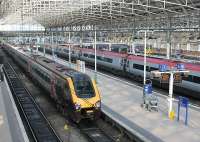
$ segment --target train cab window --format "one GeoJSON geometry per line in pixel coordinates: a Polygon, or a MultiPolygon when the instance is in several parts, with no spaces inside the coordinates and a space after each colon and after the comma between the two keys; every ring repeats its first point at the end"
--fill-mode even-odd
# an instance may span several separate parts
{"type": "Polygon", "coordinates": [[[200,77],[194,76],[193,77],[193,82],[196,83],[200,84],[200,77]]]}
{"type": "Polygon", "coordinates": [[[90,79],[87,75],[79,74],[78,74],[74,76],[73,79],[74,84],[77,96],[81,98],[90,98],[95,96],[94,91],[91,80],[90,79]]]}

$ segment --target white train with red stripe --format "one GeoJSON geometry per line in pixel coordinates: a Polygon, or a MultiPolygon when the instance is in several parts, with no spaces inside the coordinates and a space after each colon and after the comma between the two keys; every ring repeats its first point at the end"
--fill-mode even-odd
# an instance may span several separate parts
{"type": "MultiPolygon", "coordinates": [[[[118,74],[123,75],[122,74],[134,79],[143,81],[144,60],[143,56],[141,56],[131,55],[124,52],[120,52],[119,50],[112,51],[112,48],[103,48],[105,49],[98,48],[97,53],[97,63],[99,68],[102,68],[118,74]]],[[[181,84],[176,84],[174,87],[176,88],[173,90],[185,95],[192,95],[193,97],[200,98],[200,64],[196,63],[191,63],[179,61],[167,60],[168,59],[153,58],[147,57],[147,77],[150,77],[150,71],[157,70],[158,70],[159,63],[160,64],[167,64],[169,68],[170,67],[174,66],[179,63],[180,63],[184,64],[186,69],[190,71],[188,77],[183,77],[183,80],[181,84]]],[[[94,65],[94,58],[95,60],[94,51],[95,50],[90,47],[84,47],[80,48],[80,47],[81,46],[77,45],[75,46],[71,46],[71,57],[75,59],[80,59],[91,65],[94,65]]],[[[55,51],[58,57],[59,56],[63,57],[68,58],[68,45],[60,45],[55,51]]],[[[155,84],[159,85],[165,88],[169,85],[165,84],[161,84],[158,82],[154,81],[154,85],[155,84]]],[[[51,49],[47,47],[46,50],[47,52],[51,53],[51,49]]],[[[119,43],[119,47],[121,46],[119,43]]]]}

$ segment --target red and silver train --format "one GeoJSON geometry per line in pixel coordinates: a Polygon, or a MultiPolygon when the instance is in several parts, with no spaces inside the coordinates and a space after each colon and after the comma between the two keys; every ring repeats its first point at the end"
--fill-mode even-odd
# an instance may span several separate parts
{"type": "Polygon", "coordinates": [[[50,96],[56,103],[57,108],[65,114],[69,115],[75,122],[79,122],[82,119],[88,118],[92,119],[96,119],[100,116],[101,106],[101,100],[99,92],[97,87],[95,81],[91,79],[88,75],[59,64],[53,61],[41,56],[34,56],[27,53],[20,49],[16,49],[8,45],[4,48],[10,56],[13,57],[16,62],[35,80],[48,92],[50,96]]]}
{"type": "MultiPolygon", "coordinates": [[[[102,68],[111,72],[125,75],[136,80],[140,80],[141,81],[143,80],[144,60],[143,56],[137,56],[132,54],[128,54],[127,52],[128,50],[124,44],[106,44],[104,45],[97,45],[97,60],[98,68],[102,68]]],[[[170,60],[158,58],[155,58],[147,57],[147,77],[151,78],[150,77],[150,72],[154,70],[158,70],[159,63],[160,64],[167,64],[169,68],[170,67],[174,66],[178,63],[180,63],[184,64],[186,69],[190,71],[188,75],[188,77],[183,77],[182,83],[174,85],[174,91],[179,93],[185,95],[191,96],[196,98],[200,98],[200,64],[196,63],[191,63],[180,61],[170,60]]],[[[79,59],[85,61],[87,64],[94,65],[94,60],[95,58],[93,46],[92,44],[88,44],[84,45],[81,48],[79,44],[75,45],[70,45],[71,47],[71,55],[72,59],[79,59]]],[[[59,45],[54,51],[57,56],[68,58],[69,52],[69,45],[59,45]]],[[[168,85],[164,84],[159,84],[161,83],[155,80],[154,79],[154,84],[156,84],[163,88],[167,89],[168,85]]],[[[51,47],[46,47],[46,53],[50,53],[52,52],[51,47]]],[[[38,50],[43,51],[42,47],[38,50]]]]}

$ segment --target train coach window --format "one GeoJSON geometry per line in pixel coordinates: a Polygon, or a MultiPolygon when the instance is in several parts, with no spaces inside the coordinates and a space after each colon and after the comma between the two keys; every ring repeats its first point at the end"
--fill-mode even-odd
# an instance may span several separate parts
{"type": "Polygon", "coordinates": [[[184,80],[188,81],[193,82],[193,77],[194,76],[190,75],[187,77],[183,77],[183,81],[184,80]]]}
{"type": "Polygon", "coordinates": [[[95,58],[95,56],[90,54],[89,57],[90,58],[95,58]]]}
{"type": "Polygon", "coordinates": [[[151,66],[149,71],[159,70],[157,69],[159,68],[152,67],[151,66]]]}
{"type": "Polygon", "coordinates": [[[57,80],[56,87],[56,92],[57,96],[61,97],[62,95],[62,82],[59,80],[57,80]]]}
{"type": "Polygon", "coordinates": [[[49,78],[48,74],[44,74],[46,75],[44,77],[46,82],[50,83],[50,76],[49,78]]]}
{"type": "Polygon", "coordinates": [[[144,70],[144,66],[142,65],[137,64],[133,64],[133,68],[140,70],[144,70]]]}
{"type": "MultiPolygon", "coordinates": [[[[144,66],[142,65],[137,64],[133,64],[133,68],[140,70],[144,70],[144,66]]],[[[146,71],[149,71],[150,70],[148,65],[147,67],[146,65],[146,71]]]]}
{"type": "Polygon", "coordinates": [[[66,53],[68,53],[70,52],[66,49],[64,49],[62,50],[66,53]]]}
{"type": "Polygon", "coordinates": [[[84,57],[88,57],[88,54],[84,53],[83,55],[84,57]]]}
{"type": "Polygon", "coordinates": [[[108,58],[104,58],[104,61],[111,63],[113,62],[113,59],[108,58]]]}
{"type": "Polygon", "coordinates": [[[99,60],[102,60],[102,57],[101,56],[97,56],[98,61],[99,60]]]}
{"type": "Polygon", "coordinates": [[[200,77],[194,76],[193,77],[193,82],[200,84],[200,77]]]}

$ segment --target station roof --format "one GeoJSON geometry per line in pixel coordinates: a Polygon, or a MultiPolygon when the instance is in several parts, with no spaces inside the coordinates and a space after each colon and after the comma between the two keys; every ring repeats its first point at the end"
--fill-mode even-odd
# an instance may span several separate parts
{"type": "Polygon", "coordinates": [[[160,28],[169,29],[174,27],[179,28],[199,28],[200,22],[200,0],[0,0],[0,23],[6,24],[10,23],[14,23],[17,21],[26,21],[27,18],[29,22],[38,23],[48,28],[53,27],[79,26],[86,25],[96,25],[99,27],[107,29],[114,27],[123,28],[123,27],[146,28],[160,28]],[[8,19],[8,17],[12,14],[14,18],[8,19]]]}

